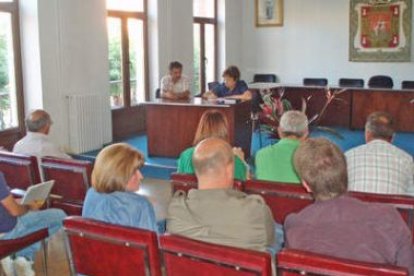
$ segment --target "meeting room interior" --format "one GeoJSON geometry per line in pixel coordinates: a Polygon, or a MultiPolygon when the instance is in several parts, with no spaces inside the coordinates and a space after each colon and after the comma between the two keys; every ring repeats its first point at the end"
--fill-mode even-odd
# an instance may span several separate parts
{"type": "MultiPolygon", "coordinates": [[[[349,200],[345,204],[366,204],[364,210],[393,215],[394,210],[406,236],[404,252],[413,257],[414,217],[414,81],[413,0],[61,0],[0,0],[0,183],[0,241],[1,275],[330,275],[414,275],[414,260],[390,260],[376,249],[366,258],[359,258],[358,247],[337,255],[310,247],[296,247],[294,220],[330,202],[320,202],[312,177],[301,165],[301,158],[295,154],[296,147],[325,165],[317,181],[324,178],[327,171],[339,172],[343,159],[346,188],[327,201],[349,200]],[[15,233],[25,216],[38,214],[57,209],[62,216],[55,232],[46,224],[19,235],[15,233]],[[19,203],[29,186],[54,179],[54,186],[46,199],[27,205],[19,203]],[[271,227],[254,219],[262,207],[272,220],[271,227]],[[272,238],[248,236],[262,227],[272,238]],[[393,188],[369,190],[374,185],[388,181],[393,188]],[[126,196],[138,196],[139,206],[130,206],[126,196]],[[219,189],[226,190],[226,201],[215,198],[219,189]],[[250,244],[268,239],[274,242],[257,247],[250,244]],[[240,204],[240,213],[230,215],[233,204],[240,204]],[[24,254],[22,250],[36,247],[33,257],[24,254]],[[406,165],[409,180],[399,178],[406,165]],[[245,217],[242,213],[247,206],[256,206],[245,217]],[[382,158],[392,158],[398,165],[392,166],[382,158]],[[232,179],[229,187],[219,186],[228,178],[232,179]],[[210,207],[215,217],[203,217],[210,207]],[[137,209],[135,218],[122,219],[137,209]],[[275,151],[283,143],[291,143],[283,150],[275,151]],[[363,146],[367,157],[358,159],[363,146]],[[329,161],[337,153],[339,161],[329,161]],[[230,171],[223,158],[229,159],[230,171]],[[125,170],[133,170],[124,178],[125,170]],[[322,158],[328,149],[333,152],[322,158]]],[[[334,221],[348,218],[343,211],[334,212],[344,204],[323,213],[334,221]]],[[[337,230],[327,222],[328,236],[337,230]]],[[[337,244],[359,243],[348,239],[337,244]]],[[[387,239],[389,250],[395,243],[387,239]]]]}

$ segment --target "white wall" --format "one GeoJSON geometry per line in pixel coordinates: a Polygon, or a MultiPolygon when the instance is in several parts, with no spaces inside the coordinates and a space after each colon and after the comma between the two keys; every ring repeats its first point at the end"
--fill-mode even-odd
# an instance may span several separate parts
{"type": "Polygon", "coordinates": [[[243,59],[242,66],[245,80],[251,80],[254,73],[276,73],[282,82],[300,84],[304,77],[325,77],[329,79],[329,84],[336,85],[340,77],[363,78],[366,83],[370,76],[380,74],[390,75],[394,80],[395,87],[399,89],[402,79],[414,79],[414,62],[395,63],[379,62],[350,62],[348,52],[349,38],[349,0],[315,0],[311,1],[297,0],[284,0],[284,23],[283,27],[256,28],[254,20],[254,1],[248,0],[242,0],[243,12],[242,10],[243,25],[241,50],[243,59]]]}
{"type": "MultiPolygon", "coordinates": [[[[30,14],[38,18],[27,17],[24,13],[21,18],[23,39],[22,44],[25,99],[27,97],[26,108],[43,108],[51,114],[54,122],[50,135],[52,139],[64,148],[69,151],[68,115],[67,100],[65,96],[77,94],[99,94],[106,98],[109,93],[108,73],[106,19],[106,11],[105,2],[101,0],[66,0],[44,1],[25,0],[21,2],[22,8],[28,11],[26,15],[30,14]],[[33,56],[36,62],[30,62],[33,52],[32,45],[38,54],[33,56]],[[32,26],[29,20],[37,23],[37,28],[32,26]],[[29,37],[25,35],[31,33],[29,37]]],[[[112,142],[112,129],[109,99],[100,107],[98,103],[97,109],[96,116],[103,116],[103,122],[102,129],[105,143],[112,142]]]]}

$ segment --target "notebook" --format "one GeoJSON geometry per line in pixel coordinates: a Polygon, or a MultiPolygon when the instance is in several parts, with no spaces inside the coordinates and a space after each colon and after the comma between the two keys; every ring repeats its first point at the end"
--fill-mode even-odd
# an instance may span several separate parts
{"type": "Polygon", "coordinates": [[[21,199],[21,204],[28,204],[34,201],[45,201],[49,195],[52,188],[54,184],[55,180],[51,180],[49,181],[44,182],[34,185],[30,186],[27,190],[22,200],[21,199]]]}

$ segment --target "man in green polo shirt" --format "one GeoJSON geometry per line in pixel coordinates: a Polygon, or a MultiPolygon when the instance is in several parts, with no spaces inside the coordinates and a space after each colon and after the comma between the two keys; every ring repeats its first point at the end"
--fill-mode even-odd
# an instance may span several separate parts
{"type": "Polygon", "coordinates": [[[256,167],[256,178],[262,180],[292,183],[300,185],[300,180],[294,169],[292,158],[294,153],[300,142],[308,137],[308,120],[305,114],[299,111],[287,111],[281,117],[278,129],[278,133],[281,139],[278,143],[269,146],[262,149],[257,152],[255,161],[256,167]]]}

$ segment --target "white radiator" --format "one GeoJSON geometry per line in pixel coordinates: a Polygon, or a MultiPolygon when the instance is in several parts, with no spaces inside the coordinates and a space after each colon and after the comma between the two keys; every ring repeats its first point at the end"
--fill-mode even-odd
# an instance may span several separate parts
{"type": "Polygon", "coordinates": [[[80,95],[67,95],[68,102],[69,128],[69,138],[70,152],[77,154],[101,148],[104,144],[103,121],[103,111],[102,96],[95,94],[84,94],[80,95]]]}

